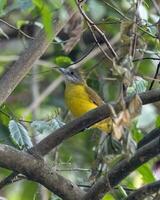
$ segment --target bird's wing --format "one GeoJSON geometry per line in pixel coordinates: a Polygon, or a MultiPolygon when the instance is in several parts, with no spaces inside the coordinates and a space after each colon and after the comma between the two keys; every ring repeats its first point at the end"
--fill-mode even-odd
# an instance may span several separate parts
{"type": "Polygon", "coordinates": [[[91,88],[87,86],[85,86],[86,91],[91,101],[94,103],[98,106],[100,106],[104,104],[104,102],[98,94],[91,88]]]}

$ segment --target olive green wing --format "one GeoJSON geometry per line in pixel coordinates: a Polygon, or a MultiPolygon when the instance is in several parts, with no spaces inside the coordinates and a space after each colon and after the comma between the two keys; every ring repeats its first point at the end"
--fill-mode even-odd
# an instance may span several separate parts
{"type": "Polygon", "coordinates": [[[100,106],[104,104],[104,102],[98,94],[91,88],[87,86],[85,86],[86,91],[91,101],[94,103],[98,106],[100,106]]]}

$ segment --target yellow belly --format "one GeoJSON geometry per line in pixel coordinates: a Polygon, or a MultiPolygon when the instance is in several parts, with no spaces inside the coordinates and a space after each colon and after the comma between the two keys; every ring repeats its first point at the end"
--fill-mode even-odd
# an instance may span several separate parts
{"type": "MultiPolygon", "coordinates": [[[[97,105],[93,103],[86,92],[85,87],[82,85],[78,85],[68,84],[67,86],[66,84],[65,95],[65,101],[69,110],[70,110],[73,115],[73,116],[78,117],[82,116],[82,115],[91,110],[97,107],[97,105]]],[[[108,133],[111,132],[112,126],[112,120],[109,118],[106,119],[101,121],[92,126],[92,127],[97,128],[103,131],[108,133]]]]}
{"type": "Polygon", "coordinates": [[[83,87],[81,86],[76,86],[76,88],[73,87],[69,89],[66,88],[65,95],[65,100],[68,107],[71,112],[75,117],[79,117],[85,113],[97,107],[94,103],[92,103],[86,94],[86,93],[83,87]]]}

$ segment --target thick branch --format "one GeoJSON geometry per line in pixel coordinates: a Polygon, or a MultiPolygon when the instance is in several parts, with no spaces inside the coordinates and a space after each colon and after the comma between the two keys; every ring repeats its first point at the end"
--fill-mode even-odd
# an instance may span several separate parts
{"type": "Polygon", "coordinates": [[[27,153],[20,151],[17,150],[9,146],[1,144],[0,147],[0,166],[21,173],[25,175],[30,179],[37,182],[41,183],[43,185],[51,191],[63,198],[65,200],[80,200],[84,194],[79,188],[78,186],[58,174],[51,168],[46,165],[42,160],[38,160],[36,159],[31,155],[27,153]]]}
{"type": "MultiPolygon", "coordinates": [[[[45,155],[46,154],[56,146],[62,142],[64,140],[85,129],[85,128],[90,126],[99,121],[111,115],[110,109],[108,105],[107,104],[103,106],[91,111],[80,118],[73,121],[69,123],[63,127],[59,129],[44,139],[33,148],[32,150],[38,151],[41,155],[45,155]]],[[[159,100],[160,98],[160,90],[154,90],[144,93],[143,92],[140,96],[142,100],[143,104],[151,103],[159,100]]],[[[113,106],[116,111],[117,112],[118,112],[122,109],[120,105],[118,104],[113,103],[113,106]]],[[[126,102],[127,104],[130,100],[130,98],[128,98],[127,97],[126,102]]]]}
{"type": "Polygon", "coordinates": [[[78,200],[85,199],[87,200],[92,199],[100,199],[99,195],[110,190],[110,188],[115,186],[123,179],[127,176],[138,167],[160,153],[159,139],[156,138],[151,142],[138,150],[136,154],[132,158],[123,160],[118,164],[106,175],[102,178],[100,178],[96,184],[91,188],[84,198],[85,193],[84,193],[75,185],[69,181],[57,174],[54,170],[50,168],[40,160],[36,160],[34,157],[27,153],[19,151],[10,147],[6,145],[0,145],[0,166],[6,168],[13,170],[19,173],[22,173],[32,180],[40,183],[64,199],[80,199],[78,200]]]}
{"type": "Polygon", "coordinates": [[[51,38],[47,38],[44,30],[41,30],[37,35],[37,36],[34,40],[30,41],[28,48],[23,52],[19,58],[6,72],[1,78],[0,81],[0,105],[2,105],[8,97],[13,91],[20,82],[26,75],[31,69],[36,60],[40,58],[46,50],[52,41],[54,37],[58,34],[65,24],[67,22],[64,22],[61,24],[56,21],[54,25],[54,36],[51,38]]]}
{"type": "Polygon", "coordinates": [[[147,197],[148,197],[157,192],[160,190],[160,181],[156,181],[156,182],[149,184],[146,185],[140,188],[134,192],[130,194],[126,200],[142,200],[146,198],[147,197]]]}
{"type": "Polygon", "coordinates": [[[130,159],[128,158],[122,161],[118,164],[103,177],[98,180],[92,187],[84,198],[84,200],[96,200],[101,198],[97,196],[100,194],[102,194],[109,191],[110,189],[118,184],[126,177],[132,172],[140,166],[154,157],[160,153],[160,142],[158,137],[151,142],[138,150],[136,154],[131,158],[130,159]]]}
{"type": "MultiPolygon", "coordinates": [[[[56,146],[58,145],[64,140],[74,135],[97,122],[102,120],[112,115],[111,110],[108,104],[106,104],[93,110],[87,113],[81,117],[72,121],[48,136],[35,146],[34,149],[40,153],[41,155],[45,155],[46,154],[50,151],[56,146]]],[[[141,99],[143,104],[146,104],[155,102],[159,100],[160,100],[160,90],[151,90],[153,91],[148,91],[144,93],[141,93],[140,96],[141,99]]],[[[121,111],[123,109],[121,105],[118,103],[112,103],[113,108],[114,108],[117,113],[121,111]]],[[[131,98],[131,97],[125,99],[127,105],[130,102],[131,98]]]]}
{"type": "Polygon", "coordinates": [[[160,128],[156,128],[154,129],[149,133],[144,136],[142,140],[139,141],[137,147],[138,149],[142,147],[153,140],[154,139],[159,137],[160,129],[160,128]]]}
{"type": "MultiPolygon", "coordinates": [[[[73,121],[69,123],[63,127],[59,129],[52,134],[47,137],[34,147],[34,149],[43,155],[47,154],[49,151],[57,145],[61,143],[63,140],[68,138],[82,130],[87,127],[109,116],[111,113],[109,106],[107,104],[103,106],[89,112],[80,118],[73,121]]],[[[116,177],[117,181],[117,183],[113,182],[113,180],[111,180],[112,186],[116,185],[119,182],[132,171],[143,163],[148,161],[150,159],[155,156],[159,153],[159,149],[158,145],[160,141],[156,139],[152,141],[152,146],[150,143],[139,150],[137,154],[129,161],[130,160],[125,160],[121,163],[117,165],[117,167],[110,172],[110,177],[116,177]],[[152,152],[152,147],[154,150],[154,152],[152,152]],[[147,155],[146,157],[144,156],[147,155]],[[136,163],[135,165],[133,164],[136,163]],[[125,169],[124,171],[122,170],[125,169]]],[[[13,164],[12,164],[10,156],[10,154],[12,158],[12,154],[9,153],[9,157],[7,157],[7,154],[5,155],[1,153],[1,148],[0,151],[0,166],[5,167],[24,174],[30,177],[30,174],[26,173],[27,167],[29,165],[25,165],[26,167],[23,173],[20,168],[15,168],[18,166],[14,166],[15,159],[18,164],[17,165],[21,167],[22,163],[21,165],[19,162],[20,159],[18,154],[18,158],[13,156],[14,160],[13,164]],[[1,159],[1,156],[6,159],[5,160],[1,159]],[[8,162],[12,165],[7,164],[8,162]]],[[[151,103],[159,100],[160,98],[160,90],[154,90],[144,93],[143,92],[140,96],[142,100],[143,104],[151,103]]],[[[118,112],[122,109],[121,105],[114,103],[112,104],[113,106],[117,113],[118,112]]],[[[92,188],[96,189],[92,191],[96,193],[98,193],[102,191],[97,191],[97,184],[92,188]]],[[[49,187],[46,182],[45,184],[43,179],[44,178],[45,180],[45,176],[43,176],[42,180],[43,182],[40,183],[44,184],[48,189],[49,187]]],[[[128,104],[131,98],[127,98],[126,103],[128,104]]],[[[105,190],[107,187],[104,188],[105,185],[103,181],[104,186],[100,189],[105,190]]],[[[59,194],[59,190],[57,189],[58,191],[55,190],[57,194],[59,194]]],[[[39,183],[39,179],[32,179],[38,181],[39,183]]],[[[100,185],[102,180],[104,179],[100,179],[100,185]]],[[[28,162],[26,159],[24,163],[28,162]]],[[[92,192],[88,195],[92,194],[92,192]]],[[[27,152],[26,155],[28,155],[27,152]]],[[[105,178],[104,181],[106,181],[105,178]]]]}

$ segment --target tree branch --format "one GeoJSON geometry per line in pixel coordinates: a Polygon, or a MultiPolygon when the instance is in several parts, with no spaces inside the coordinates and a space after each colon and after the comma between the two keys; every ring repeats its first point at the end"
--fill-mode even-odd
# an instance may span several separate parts
{"type": "MultiPolygon", "coordinates": [[[[160,67],[160,61],[157,66],[156,73],[155,71],[154,79],[156,79],[159,73],[160,67]]],[[[149,90],[151,90],[154,84],[155,80],[152,80],[152,81],[150,85],[149,90]]]]}
{"type": "MultiPolygon", "coordinates": [[[[56,22],[54,24],[54,36],[51,38],[47,38],[44,30],[39,31],[36,38],[30,42],[27,49],[23,52],[19,58],[6,72],[1,78],[0,81],[0,105],[2,105],[8,97],[13,91],[20,82],[26,75],[31,69],[34,63],[41,57],[48,47],[54,38],[60,31],[63,27],[65,25],[66,21],[62,23],[57,22],[57,19],[56,22]]],[[[71,15],[68,20],[69,20],[73,13],[71,15]]]]}
{"type": "Polygon", "coordinates": [[[126,200],[142,200],[151,195],[159,191],[160,189],[160,181],[156,181],[156,182],[149,184],[146,185],[140,188],[134,192],[129,195],[126,200]]]}
{"type": "Polygon", "coordinates": [[[139,141],[137,147],[138,149],[142,147],[153,140],[154,139],[159,137],[160,129],[160,128],[156,128],[154,129],[149,133],[144,136],[142,140],[139,141]]]}
{"type": "Polygon", "coordinates": [[[84,200],[95,200],[100,199],[99,194],[104,194],[104,193],[109,191],[110,189],[118,184],[133,171],[143,164],[145,163],[160,153],[160,138],[156,138],[151,142],[138,150],[137,151],[135,155],[129,159],[130,158],[125,159],[119,163],[114,167],[103,177],[98,180],[91,188],[86,195],[85,194],[84,200]]]}
{"type": "Polygon", "coordinates": [[[6,168],[13,170],[19,173],[22,173],[32,180],[40,183],[46,187],[50,190],[64,199],[72,199],[76,200],[87,199],[85,200],[94,199],[100,199],[99,195],[110,190],[110,188],[115,186],[123,179],[127,176],[133,171],[141,165],[146,162],[160,153],[159,137],[151,142],[138,150],[135,155],[130,158],[125,159],[112,168],[112,170],[102,178],[100,178],[97,182],[89,191],[86,195],[77,186],[56,173],[52,168],[47,166],[43,161],[35,159],[33,156],[25,152],[22,152],[11,147],[6,145],[0,145],[0,166],[6,168]]]}
{"type": "MultiPolygon", "coordinates": [[[[39,153],[37,154],[45,155],[64,140],[74,135],[95,123],[104,119],[112,114],[110,108],[108,104],[106,104],[87,113],[81,117],[72,121],[56,131],[45,138],[31,149],[34,153],[34,151],[39,153]]],[[[141,99],[143,104],[151,103],[160,100],[160,90],[153,90],[140,94],[141,99]]],[[[123,109],[121,105],[114,103],[112,105],[114,108],[117,113],[123,109]]],[[[5,179],[0,182],[0,188],[4,187],[5,184],[6,186],[6,181],[5,179]]],[[[131,97],[127,98],[126,99],[126,103],[129,103],[131,97]]],[[[12,180],[10,181],[9,182],[7,177],[7,184],[11,183],[12,180]]],[[[14,172],[12,175],[13,175],[14,178],[14,172]]]]}
{"type": "Polygon", "coordinates": [[[51,191],[59,196],[65,200],[80,200],[84,194],[84,192],[75,184],[56,173],[52,167],[50,167],[41,160],[40,159],[36,159],[31,155],[25,152],[20,151],[13,148],[9,146],[1,144],[0,147],[0,166],[8,169],[13,170],[19,173],[21,173],[25,175],[31,180],[35,181],[42,184],[43,185],[51,191]]]}
{"type": "MultiPolygon", "coordinates": [[[[67,139],[81,131],[85,130],[84,129],[89,127],[97,122],[98,122],[112,115],[111,110],[109,104],[104,105],[93,110],[92,110],[81,117],[70,122],[61,128],[57,130],[56,131],[45,138],[39,143],[34,146],[32,150],[38,151],[41,155],[45,155],[55,147],[60,144],[63,140],[67,139]]],[[[140,98],[141,98],[143,104],[146,104],[155,102],[159,100],[160,100],[160,90],[151,90],[153,91],[148,91],[140,94],[140,98]]],[[[119,103],[118,103],[113,102],[112,105],[116,113],[120,112],[123,108],[119,103]]],[[[126,104],[128,104],[132,98],[128,96],[125,100],[126,104]]]]}

